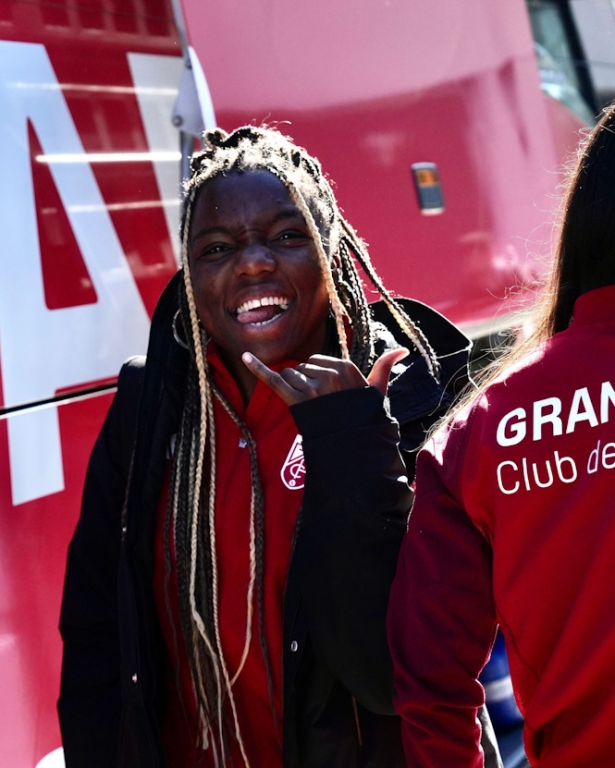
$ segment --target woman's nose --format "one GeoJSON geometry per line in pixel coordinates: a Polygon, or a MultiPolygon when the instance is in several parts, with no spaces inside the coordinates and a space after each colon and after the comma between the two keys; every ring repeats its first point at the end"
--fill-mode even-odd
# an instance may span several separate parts
{"type": "Polygon", "coordinates": [[[238,257],[235,268],[237,274],[258,274],[262,272],[272,272],[276,267],[275,258],[265,243],[258,242],[248,244],[242,247],[239,251],[238,257]]]}

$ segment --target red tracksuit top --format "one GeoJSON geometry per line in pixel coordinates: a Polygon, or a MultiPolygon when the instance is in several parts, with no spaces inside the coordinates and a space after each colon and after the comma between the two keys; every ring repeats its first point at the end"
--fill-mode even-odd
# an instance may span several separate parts
{"type": "MultiPolygon", "coordinates": [[[[238,386],[226,368],[214,343],[209,343],[208,357],[218,384],[248,428],[257,445],[258,462],[265,502],[264,595],[264,625],[272,668],[274,702],[270,701],[264,661],[260,647],[257,610],[254,604],[250,650],[244,667],[233,689],[242,736],[251,768],[282,766],[282,617],[283,597],[296,518],[302,501],[305,472],[302,448],[296,425],[287,406],[269,387],[259,381],[247,406],[243,404],[238,386]],[[272,713],[272,705],[276,713],[276,722],[272,713]]],[[[222,646],[230,677],[234,675],[241,659],[245,640],[249,563],[250,464],[248,451],[240,429],[216,399],[214,403],[217,449],[216,494],[216,534],[217,540],[219,616],[222,646]]],[[[181,636],[177,651],[166,606],[164,583],[164,522],[169,472],[159,505],[154,581],[156,604],[169,655],[167,674],[169,705],[164,726],[164,743],[171,768],[214,768],[213,751],[197,749],[196,706],[185,649],[179,629],[176,571],[173,563],[169,595],[176,635],[181,636]]],[[[237,742],[231,737],[228,764],[243,768],[244,762],[237,742]]],[[[275,370],[297,365],[297,361],[288,360],[273,366],[275,370]]]]}
{"type": "Polygon", "coordinates": [[[419,455],[417,467],[417,494],[392,591],[389,612],[389,635],[395,668],[396,706],[403,718],[404,744],[409,765],[415,768],[476,768],[483,765],[475,710],[485,698],[477,678],[489,654],[497,622],[505,635],[516,699],[525,718],[525,748],[531,763],[542,768],[602,768],[615,764],[613,737],[615,730],[615,285],[589,292],[576,301],[572,325],[548,341],[540,351],[489,386],[482,396],[436,435],[419,455]]]}

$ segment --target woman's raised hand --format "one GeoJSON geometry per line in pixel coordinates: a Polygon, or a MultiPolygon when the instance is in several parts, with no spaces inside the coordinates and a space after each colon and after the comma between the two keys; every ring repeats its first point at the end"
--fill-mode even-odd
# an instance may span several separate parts
{"type": "Polygon", "coordinates": [[[272,370],[249,352],[242,354],[242,360],[250,372],[276,392],[288,406],[292,405],[317,397],[339,391],[366,386],[375,386],[385,395],[391,370],[394,365],[408,354],[406,347],[385,352],[375,363],[366,379],[352,361],[320,355],[313,355],[305,362],[300,364],[295,368],[287,368],[278,373],[272,370]]]}

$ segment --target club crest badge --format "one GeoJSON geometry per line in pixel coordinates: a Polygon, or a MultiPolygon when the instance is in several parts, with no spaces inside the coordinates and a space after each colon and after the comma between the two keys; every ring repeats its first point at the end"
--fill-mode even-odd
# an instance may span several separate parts
{"type": "Polygon", "coordinates": [[[287,457],[281,470],[281,477],[286,487],[292,490],[298,490],[304,488],[305,478],[305,466],[302,442],[302,435],[297,435],[291,447],[287,457]]]}

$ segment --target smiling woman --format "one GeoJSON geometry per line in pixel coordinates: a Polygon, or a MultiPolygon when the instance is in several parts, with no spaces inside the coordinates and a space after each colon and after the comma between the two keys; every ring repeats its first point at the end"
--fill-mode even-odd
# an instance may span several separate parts
{"type": "Polygon", "coordinates": [[[392,707],[392,669],[384,631],[388,593],[411,502],[415,453],[428,430],[466,380],[468,341],[441,316],[416,302],[394,300],[382,284],[359,237],[343,217],[318,161],[275,130],[246,126],[228,135],[219,129],[204,134],[204,149],[193,157],[182,217],[183,266],[161,297],[153,319],[147,359],[132,359],[121,371],[118,392],[90,462],[81,518],[70,549],[61,622],[65,646],[60,712],[67,768],[227,766],[393,768],[404,766],[399,723],[392,707]],[[367,304],[355,259],[385,300],[373,310],[367,304]],[[416,311],[425,334],[410,318],[416,311]]]}

